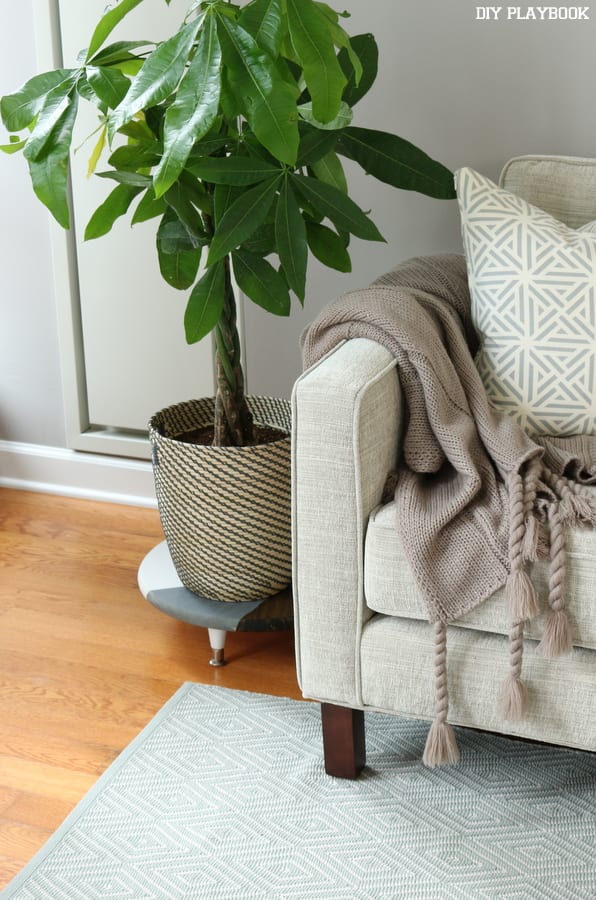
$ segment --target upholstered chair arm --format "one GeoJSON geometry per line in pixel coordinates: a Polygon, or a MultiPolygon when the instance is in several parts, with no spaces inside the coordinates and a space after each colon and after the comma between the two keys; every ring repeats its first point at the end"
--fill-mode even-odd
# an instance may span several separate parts
{"type": "Polygon", "coordinates": [[[362,705],[359,672],[359,650],[361,629],[370,616],[363,597],[364,538],[369,515],[380,502],[388,473],[397,466],[401,419],[401,392],[394,359],[389,351],[371,340],[359,338],[345,342],[299,378],[293,390],[293,578],[298,674],[303,696],[355,707],[362,705]]]}

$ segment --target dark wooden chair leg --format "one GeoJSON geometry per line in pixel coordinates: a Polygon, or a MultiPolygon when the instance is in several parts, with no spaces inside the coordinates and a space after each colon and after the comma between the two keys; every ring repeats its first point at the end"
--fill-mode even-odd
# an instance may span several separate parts
{"type": "Polygon", "coordinates": [[[364,716],[363,710],[342,707],[327,703],[321,703],[321,711],[325,768],[327,774],[337,777],[352,779],[356,779],[366,763],[364,716]]]}

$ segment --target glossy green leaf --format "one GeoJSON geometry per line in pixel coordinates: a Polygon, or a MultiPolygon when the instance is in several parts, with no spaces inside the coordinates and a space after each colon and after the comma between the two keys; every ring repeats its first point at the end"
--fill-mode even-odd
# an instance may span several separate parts
{"type": "Polygon", "coordinates": [[[120,0],[118,5],[106,12],[99,21],[93,33],[87,52],[86,61],[89,61],[99,49],[116,26],[128,13],[142,2],[142,0],[120,0]]]}
{"type": "Polygon", "coordinates": [[[108,233],[116,220],[127,212],[133,199],[143,188],[119,184],[93,213],[86,227],[84,234],[84,240],[90,240],[98,238],[108,233]]]}
{"type": "MultiPolygon", "coordinates": [[[[177,254],[185,252],[195,251],[204,245],[205,241],[197,241],[195,237],[190,234],[184,222],[181,221],[174,209],[166,206],[157,233],[158,248],[161,254],[177,254]]],[[[165,203],[162,197],[160,203],[165,203]]]]}
{"type": "Polygon", "coordinates": [[[229,86],[239,101],[252,130],[259,140],[275,158],[289,165],[295,165],[299,140],[296,105],[297,91],[279,75],[276,65],[269,55],[259,47],[253,37],[236,23],[221,14],[219,20],[219,30],[229,86]]]}
{"type": "Polygon", "coordinates": [[[68,69],[58,69],[53,71],[42,73],[31,78],[17,92],[3,96],[0,101],[0,113],[5,127],[10,131],[21,131],[29,126],[44,104],[47,95],[61,84],[70,83],[76,70],[68,69]]]}
{"type": "Polygon", "coordinates": [[[341,191],[334,187],[309,177],[294,175],[292,181],[299,193],[321,213],[332,221],[338,229],[345,230],[365,240],[384,241],[384,239],[374,224],[362,210],[348,197],[341,191]]]}
{"type": "Polygon", "coordinates": [[[151,186],[151,180],[149,176],[132,171],[118,170],[107,170],[107,171],[95,173],[97,177],[116,181],[122,184],[143,189],[145,189],[151,186]]]}
{"type": "Polygon", "coordinates": [[[211,245],[208,260],[209,265],[221,258],[234,249],[242,244],[264,221],[271,208],[280,179],[277,175],[275,178],[262,182],[241,194],[228,209],[217,226],[211,245]]]}
{"type": "Polygon", "coordinates": [[[242,10],[238,21],[240,26],[250,33],[260,47],[268,52],[273,59],[278,58],[284,34],[284,24],[281,7],[280,0],[255,0],[242,10]]]}
{"type": "Polygon", "coordinates": [[[335,148],[339,132],[330,132],[313,127],[305,122],[300,122],[300,141],[298,158],[297,163],[298,168],[311,164],[324,156],[335,148]]]}
{"type": "Polygon", "coordinates": [[[129,171],[135,171],[138,169],[149,168],[156,164],[159,159],[159,144],[155,141],[143,140],[118,147],[110,156],[108,161],[114,168],[129,171]]]}
{"type": "Polygon", "coordinates": [[[303,67],[304,78],[313,104],[313,114],[318,121],[324,123],[332,121],[339,113],[343,90],[346,84],[346,78],[335,54],[335,49],[328,21],[323,13],[312,0],[287,0],[288,23],[291,42],[303,67]]]}
{"type": "Polygon", "coordinates": [[[254,254],[244,250],[237,250],[232,255],[234,275],[240,290],[254,302],[269,312],[279,316],[288,316],[290,312],[291,302],[287,285],[282,277],[269,262],[254,254]]]}
{"type": "Polygon", "coordinates": [[[195,242],[195,246],[199,246],[205,240],[205,233],[202,219],[200,214],[189,198],[187,190],[177,181],[166,193],[164,197],[167,203],[176,213],[178,217],[184,224],[191,238],[195,242]]]}
{"type": "Polygon", "coordinates": [[[213,194],[213,217],[215,225],[218,226],[226,212],[233,204],[244,192],[242,188],[230,185],[216,185],[213,194]]]}
{"type": "Polygon", "coordinates": [[[319,180],[332,185],[345,194],[348,194],[348,188],[347,181],[343,167],[339,158],[335,152],[332,151],[312,164],[310,167],[313,173],[319,180]]]}
{"type": "Polygon", "coordinates": [[[78,101],[75,93],[72,102],[64,112],[60,120],[56,123],[47,146],[47,152],[35,160],[29,160],[29,170],[34,192],[40,200],[49,210],[60,225],[65,228],[69,228],[70,219],[67,190],[69,163],[69,155],[73,129],[76,118],[78,101]]]}
{"type": "Polygon", "coordinates": [[[312,222],[308,222],[306,227],[308,245],[314,256],[325,265],[338,271],[346,273],[352,270],[351,260],[344,242],[336,232],[326,226],[312,222]]]}
{"type": "Polygon", "coordinates": [[[343,98],[351,108],[365,96],[375,82],[378,70],[378,48],[373,34],[360,34],[350,38],[352,53],[346,49],[339,50],[338,60],[348,80],[347,85],[343,93],[343,98]],[[353,56],[355,52],[362,68],[361,76],[357,77],[360,73],[354,66],[353,56]]]}
{"type": "Polygon", "coordinates": [[[358,85],[363,75],[363,66],[355,50],[352,45],[349,34],[336,22],[331,25],[331,34],[335,45],[346,53],[350,62],[355,84],[358,85]]]}
{"type": "Polygon", "coordinates": [[[153,45],[154,41],[118,41],[100,50],[89,62],[95,66],[113,66],[119,63],[139,60],[137,56],[130,52],[141,47],[153,45]]]}
{"type": "Polygon", "coordinates": [[[257,183],[280,174],[280,168],[257,158],[247,157],[214,157],[197,160],[187,167],[198,178],[214,184],[247,185],[257,183]]]}
{"type": "Polygon", "coordinates": [[[124,98],[130,86],[130,80],[116,68],[112,68],[105,66],[92,66],[90,65],[86,67],[86,74],[88,82],[99,99],[109,108],[114,109],[124,98]]]}
{"type": "Polygon", "coordinates": [[[218,115],[221,83],[220,75],[221,61],[221,52],[214,15],[209,15],[206,20],[200,38],[197,50],[178,88],[176,98],[166,113],[164,125],[164,151],[162,159],[154,175],[154,189],[157,196],[162,195],[175,181],[184,167],[194,143],[204,137],[211,129],[218,115]]]}
{"type": "Polygon", "coordinates": [[[282,183],[276,207],[275,227],[276,247],[280,262],[285,272],[289,285],[301,302],[304,302],[308,252],[306,233],[306,227],[297,202],[287,177],[282,183]]]}
{"type": "Polygon", "coordinates": [[[156,236],[156,244],[161,275],[168,284],[178,290],[185,290],[193,284],[196,278],[201,257],[202,247],[193,247],[190,242],[186,228],[180,221],[173,209],[169,208],[162,217],[156,236]]]}
{"type": "Polygon", "coordinates": [[[173,92],[181,78],[201,20],[193,20],[174,35],[162,43],[149,55],[139,73],[133,81],[129,90],[123,101],[110,116],[109,127],[111,136],[138,112],[161,103],[173,92]]]}
{"type": "Polygon", "coordinates": [[[219,261],[209,267],[203,276],[193,289],[186,308],[184,320],[186,339],[189,344],[199,341],[213,330],[220,318],[223,309],[225,288],[225,267],[223,261],[219,261]]]}
{"type": "Polygon", "coordinates": [[[167,204],[163,198],[156,199],[152,188],[146,190],[136,208],[131,220],[131,225],[137,224],[151,219],[164,214],[167,208],[167,204]]]}
{"type": "Polygon", "coordinates": [[[62,121],[69,107],[77,105],[77,95],[75,90],[76,78],[76,73],[72,73],[70,77],[64,80],[47,94],[41,108],[38,113],[35,125],[24,149],[25,158],[32,161],[46,154],[52,150],[57,132],[55,130],[58,123],[62,121]]]}
{"type": "Polygon", "coordinates": [[[351,108],[342,100],[338,114],[330,122],[320,122],[314,116],[311,102],[307,102],[298,106],[298,112],[301,118],[316,128],[324,130],[340,130],[350,125],[353,115],[351,108]]]}
{"type": "Polygon", "coordinates": [[[409,142],[393,134],[362,128],[347,128],[338,139],[337,151],[360,164],[365,171],[383,182],[402,189],[418,191],[429,196],[442,199],[455,198],[455,192],[452,172],[440,163],[432,159],[423,151],[409,142]]]}

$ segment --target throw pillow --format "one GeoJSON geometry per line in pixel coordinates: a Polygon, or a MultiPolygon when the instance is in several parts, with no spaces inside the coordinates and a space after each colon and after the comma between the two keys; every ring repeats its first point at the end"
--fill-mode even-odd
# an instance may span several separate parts
{"type": "Polygon", "coordinates": [[[596,434],[596,235],[593,222],[576,231],[467,167],[455,173],[455,179],[472,304],[472,317],[481,341],[476,363],[492,404],[512,415],[530,435],[596,434]]]}

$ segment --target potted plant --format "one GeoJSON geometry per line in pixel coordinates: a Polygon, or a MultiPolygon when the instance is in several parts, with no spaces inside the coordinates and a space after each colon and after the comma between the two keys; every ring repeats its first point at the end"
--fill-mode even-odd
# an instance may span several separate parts
{"type": "Polygon", "coordinates": [[[24,153],[35,193],[64,228],[70,227],[67,191],[70,151],[80,98],[96,106],[100,131],[89,165],[94,171],[105,150],[109,167],[96,174],[116,184],[85,227],[86,240],[104,236],[119,217],[130,213],[131,223],[156,220],[156,245],[161,274],[172,287],[190,291],[184,319],[187,342],[196,342],[215,331],[217,396],[164,410],[152,418],[150,430],[159,507],[170,551],[183,583],[196,592],[219,599],[256,599],[278,592],[290,579],[288,404],[245,397],[236,316],[234,281],[247,297],[274,315],[289,315],[292,295],[304,303],[308,253],[339,272],[350,272],[350,236],[375,241],[384,240],[371,219],[350,197],[340,157],[351,159],[384,183],[441,198],[453,198],[452,172],[397,135],[352,126],[353,108],[371,87],[377,74],[377,45],[370,33],[350,37],[341,25],[341,14],[317,0],[250,0],[242,6],[225,0],[192,0],[185,18],[169,37],[154,45],[134,39],[107,43],[112,31],[141,0],[121,0],[101,17],[75,68],[61,68],[34,76],[18,92],[1,97],[0,112],[11,137],[3,150],[24,153]],[[248,520],[236,522],[233,514],[241,507],[248,520]],[[267,504],[277,499],[278,511],[267,504]],[[254,581],[246,572],[254,566],[254,581]]]}

